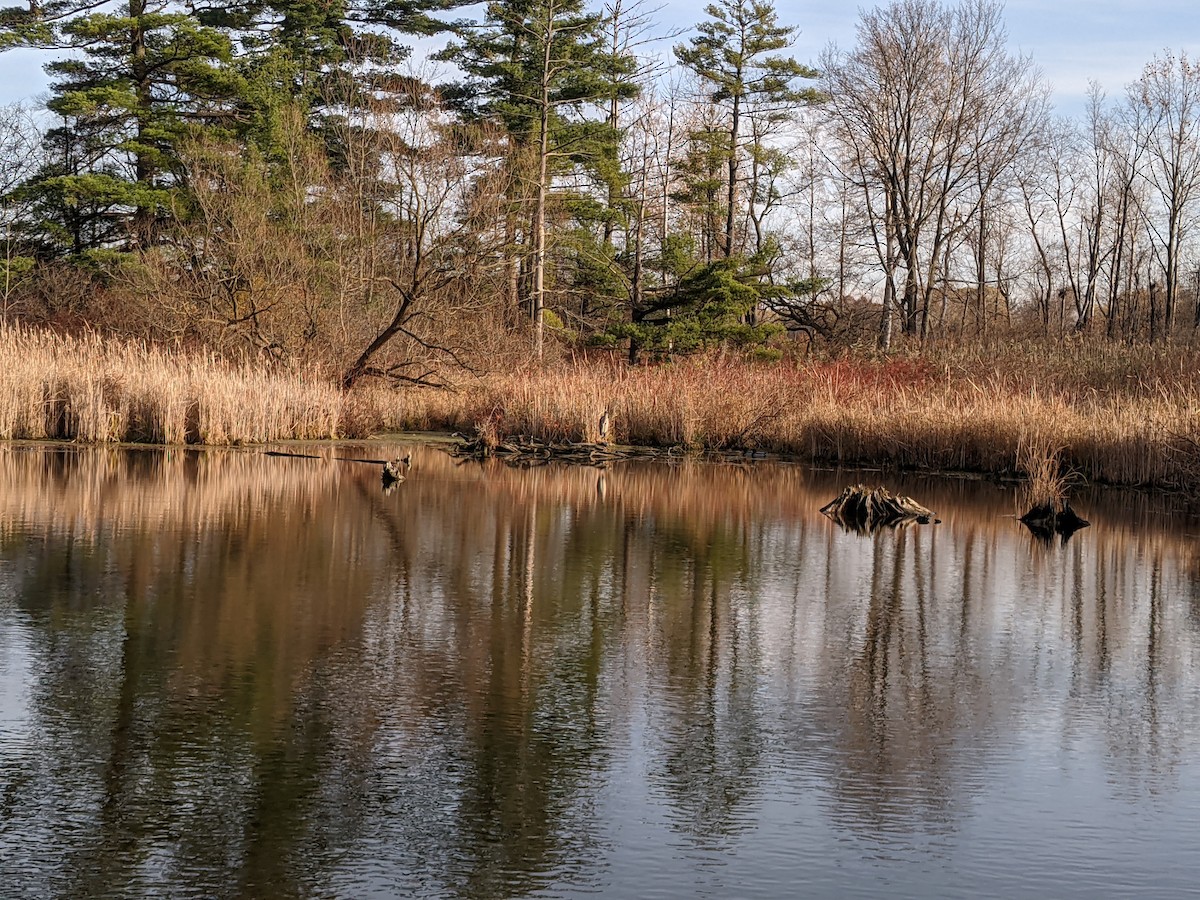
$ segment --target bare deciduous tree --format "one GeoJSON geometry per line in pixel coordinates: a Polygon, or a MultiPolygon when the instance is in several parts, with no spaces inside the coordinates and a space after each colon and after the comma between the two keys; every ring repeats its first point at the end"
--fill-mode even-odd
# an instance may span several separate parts
{"type": "Polygon", "coordinates": [[[898,298],[904,334],[923,337],[928,329],[929,307],[948,244],[967,221],[981,212],[986,196],[1011,165],[1046,112],[1046,93],[1030,60],[1008,54],[1000,4],[989,0],[969,0],[953,8],[930,0],[901,0],[862,14],[856,47],[848,52],[828,51],[822,62],[831,115],[847,152],[843,163],[870,208],[885,276],[884,315],[879,344],[890,343],[890,305],[898,298]],[[898,289],[899,269],[903,268],[903,291],[898,289]]]}
{"type": "Polygon", "coordinates": [[[32,111],[24,105],[17,103],[0,107],[0,241],[3,245],[0,267],[0,322],[8,319],[16,288],[32,269],[33,260],[21,253],[17,230],[22,220],[27,216],[29,203],[19,196],[18,190],[34,173],[40,164],[41,133],[32,111]]]}
{"type": "Polygon", "coordinates": [[[1168,54],[1154,59],[1146,65],[1139,79],[1130,86],[1127,99],[1129,118],[1137,141],[1145,149],[1146,165],[1139,168],[1140,175],[1153,186],[1157,209],[1146,213],[1146,221],[1154,236],[1156,252],[1160,253],[1165,284],[1164,329],[1170,335],[1174,324],[1178,292],[1181,249],[1192,221],[1189,214],[1200,195],[1200,67],[1183,53],[1178,58],[1168,54]]]}

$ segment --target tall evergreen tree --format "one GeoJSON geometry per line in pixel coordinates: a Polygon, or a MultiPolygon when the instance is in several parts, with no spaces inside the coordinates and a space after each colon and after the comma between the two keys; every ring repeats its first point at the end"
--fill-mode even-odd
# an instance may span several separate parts
{"type": "Polygon", "coordinates": [[[400,104],[415,95],[400,68],[411,52],[406,40],[447,30],[454,24],[434,14],[447,13],[465,4],[466,0],[244,0],[240,2],[196,9],[198,20],[229,35],[238,51],[235,63],[248,85],[238,112],[244,136],[256,143],[269,157],[286,155],[275,143],[290,132],[291,116],[298,110],[314,132],[323,133],[335,165],[344,148],[335,146],[348,112],[369,108],[377,112],[387,96],[400,104]]]}
{"type": "Polygon", "coordinates": [[[61,248],[75,253],[99,248],[128,249],[154,244],[160,222],[167,216],[180,174],[178,148],[191,128],[228,122],[233,100],[241,90],[240,80],[230,67],[233,46],[225,34],[201,24],[181,4],[133,0],[118,4],[60,0],[0,11],[1,46],[27,46],[66,52],[46,66],[54,80],[48,108],[61,117],[63,124],[48,134],[48,154],[52,161],[27,188],[39,195],[52,237],[64,228],[72,240],[61,248]],[[80,209],[90,209],[114,228],[86,228],[72,220],[80,209]]]}
{"type": "Polygon", "coordinates": [[[605,40],[602,16],[584,9],[583,0],[517,0],[489,3],[482,28],[465,30],[441,57],[454,60],[469,77],[448,94],[469,115],[498,120],[511,138],[512,163],[527,173],[529,213],[527,230],[525,273],[521,279],[533,322],[537,352],[541,353],[546,289],[547,206],[555,176],[574,167],[597,171],[600,161],[615,158],[616,140],[613,127],[604,113],[612,100],[636,96],[639,87],[627,77],[636,69],[635,61],[605,40]]]}
{"type": "Polygon", "coordinates": [[[796,87],[797,80],[816,78],[817,72],[789,57],[776,54],[793,44],[796,28],[778,25],[775,7],[767,0],[720,0],[707,6],[705,10],[711,21],[700,24],[697,36],[675,48],[676,58],[710,86],[712,102],[726,107],[728,118],[724,151],[726,166],[726,215],[722,251],[725,258],[734,255],[740,163],[742,155],[741,136],[748,107],[771,107],[780,112],[819,100],[820,94],[814,89],[796,87]]]}

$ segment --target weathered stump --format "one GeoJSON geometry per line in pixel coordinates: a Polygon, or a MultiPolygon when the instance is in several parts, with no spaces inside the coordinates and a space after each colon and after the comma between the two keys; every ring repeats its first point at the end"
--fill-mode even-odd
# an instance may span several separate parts
{"type": "Polygon", "coordinates": [[[385,487],[404,481],[409,464],[410,456],[403,459],[396,459],[385,463],[382,472],[382,482],[385,487]]]}
{"type": "Polygon", "coordinates": [[[1044,539],[1052,538],[1056,534],[1062,536],[1064,541],[1080,529],[1088,527],[1090,523],[1082,518],[1064,501],[1060,508],[1052,503],[1037,504],[1019,519],[1034,535],[1044,539]]]}
{"type": "Polygon", "coordinates": [[[844,489],[840,495],[819,510],[844,527],[859,531],[870,531],[880,527],[891,527],[915,524],[935,524],[940,522],[935,513],[909,497],[892,494],[883,487],[871,488],[858,484],[844,489]]]}

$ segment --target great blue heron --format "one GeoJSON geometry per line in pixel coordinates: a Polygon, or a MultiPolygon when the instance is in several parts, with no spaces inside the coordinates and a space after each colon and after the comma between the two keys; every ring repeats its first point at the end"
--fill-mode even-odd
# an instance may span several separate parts
{"type": "Polygon", "coordinates": [[[601,442],[607,442],[609,438],[609,434],[611,422],[609,411],[607,409],[602,412],[598,427],[601,442]]]}

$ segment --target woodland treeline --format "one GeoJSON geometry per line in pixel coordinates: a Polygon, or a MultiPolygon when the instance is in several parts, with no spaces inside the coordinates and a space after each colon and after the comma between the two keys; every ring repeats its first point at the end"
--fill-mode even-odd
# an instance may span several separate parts
{"type": "Polygon", "coordinates": [[[792,53],[799,23],[782,22],[769,0],[716,0],[692,30],[672,34],[638,0],[512,0],[468,7],[455,0],[254,0],[223,4],[37,0],[0,10],[0,48],[44,50],[52,85],[47,99],[0,109],[0,313],[2,319],[111,333],[284,363],[315,363],[349,387],[366,378],[438,384],[452,370],[599,347],[644,360],[724,345],[771,358],[796,349],[981,341],[1009,334],[1084,335],[1131,342],[1185,341],[1200,327],[1200,260],[1194,235],[1200,197],[1200,69],[1184,54],[1152,58],[1138,80],[1110,96],[1095,85],[1080,117],[1058,118],[1035,62],[1010,49],[999,2],[902,0],[861,12],[855,43],[803,62],[792,53]]]}

